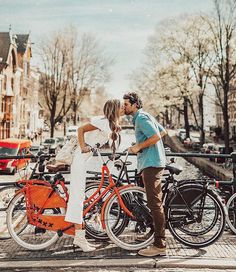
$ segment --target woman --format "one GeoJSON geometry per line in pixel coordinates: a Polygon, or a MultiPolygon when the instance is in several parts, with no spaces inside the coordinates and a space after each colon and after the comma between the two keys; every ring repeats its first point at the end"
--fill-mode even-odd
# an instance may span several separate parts
{"type": "Polygon", "coordinates": [[[89,243],[85,237],[85,230],[83,230],[83,202],[85,198],[85,194],[86,172],[89,159],[93,155],[90,151],[90,146],[94,146],[97,142],[102,146],[107,142],[109,138],[113,141],[111,145],[113,152],[115,152],[115,142],[118,138],[118,134],[120,130],[119,123],[119,117],[124,114],[124,110],[121,106],[120,101],[116,99],[112,100],[108,100],[103,107],[104,116],[94,117],[91,122],[78,128],[78,140],[79,146],[75,152],[71,168],[71,174],[70,193],[65,220],[66,221],[71,222],[75,224],[75,237],[73,243],[81,248],[85,252],[89,252],[96,249],[89,243]]]}

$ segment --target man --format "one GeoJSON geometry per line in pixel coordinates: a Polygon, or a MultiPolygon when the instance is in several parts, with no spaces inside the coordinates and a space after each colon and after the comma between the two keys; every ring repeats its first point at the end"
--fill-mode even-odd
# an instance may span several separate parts
{"type": "Polygon", "coordinates": [[[162,202],[161,179],[166,162],[165,152],[162,140],[162,137],[167,134],[164,128],[157,122],[155,118],[148,113],[142,110],[142,101],[136,93],[132,92],[123,95],[125,115],[133,115],[133,122],[135,129],[136,144],[128,149],[131,152],[137,154],[137,164],[138,172],[141,173],[145,187],[147,198],[147,202],[152,214],[154,227],[154,244],[147,248],[141,250],[137,253],[143,256],[152,257],[160,255],[165,255],[166,251],[165,236],[165,217],[162,202]]]}

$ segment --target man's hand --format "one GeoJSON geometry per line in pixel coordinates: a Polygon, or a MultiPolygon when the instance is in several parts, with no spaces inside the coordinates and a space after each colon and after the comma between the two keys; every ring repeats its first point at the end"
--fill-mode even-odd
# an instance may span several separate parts
{"type": "Polygon", "coordinates": [[[137,154],[141,149],[139,145],[140,144],[136,144],[131,147],[130,146],[128,150],[130,153],[137,154]]]}

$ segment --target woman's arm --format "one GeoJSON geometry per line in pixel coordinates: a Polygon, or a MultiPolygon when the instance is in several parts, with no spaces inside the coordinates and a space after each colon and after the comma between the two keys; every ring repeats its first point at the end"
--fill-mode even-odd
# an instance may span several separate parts
{"type": "Polygon", "coordinates": [[[98,128],[94,126],[89,123],[79,127],[78,130],[78,140],[82,153],[85,152],[83,153],[89,152],[88,146],[87,148],[85,141],[84,136],[84,134],[87,132],[92,131],[98,129],[98,128]]]}

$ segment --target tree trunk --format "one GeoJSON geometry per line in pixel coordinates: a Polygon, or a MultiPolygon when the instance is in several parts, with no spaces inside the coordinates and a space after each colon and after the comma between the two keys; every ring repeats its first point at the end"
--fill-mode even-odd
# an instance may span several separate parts
{"type": "Polygon", "coordinates": [[[54,130],[55,126],[54,119],[51,118],[50,121],[50,138],[53,138],[54,136],[54,130]]]}
{"type": "Polygon", "coordinates": [[[66,121],[64,121],[63,124],[63,128],[64,136],[66,136],[66,121]]]}
{"type": "Polygon", "coordinates": [[[50,126],[51,124],[50,129],[50,137],[52,138],[54,137],[55,121],[56,109],[56,105],[57,104],[53,103],[51,111],[50,120],[50,126]]]}
{"type": "Polygon", "coordinates": [[[199,97],[199,106],[200,122],[200,127],[199,125],[200,131],[200,143],[202,146],[205,142],[205,138],[204,123],[204,116],[203,101],[203,94],[200,94],[199,97]]]}
{"type": "Polygon", "coordinates": [[[75,100],[73,103],[73,107],[72,105],[73,111],[73,125],[76,125],[77,123],[77,103],[76,102],[77,96],[75,95],[74,94],[75,100]]]}
{"type": "Polygon", "coordinates": [[[169,125],[170,122],[169,117],[169,112],[167,107],[165,111],[166,124],[169,125]]]}
{"type": "Polygon", "coordinates": [[[188,98],[186,97],[184,97],[184,118],[185,126],[186,134],[186,138],[190,138],[190,130],[189,126],[188,111],[188,98]]]}
{"type": "Polygon", "coordinates": [[[228,107],[228,96],[229,84],[226,84],[224,92],[224,106],[223,110],[224,126],[224,135],[225,151],[227,153],[229,153],[229,124],[228,107]]]}

